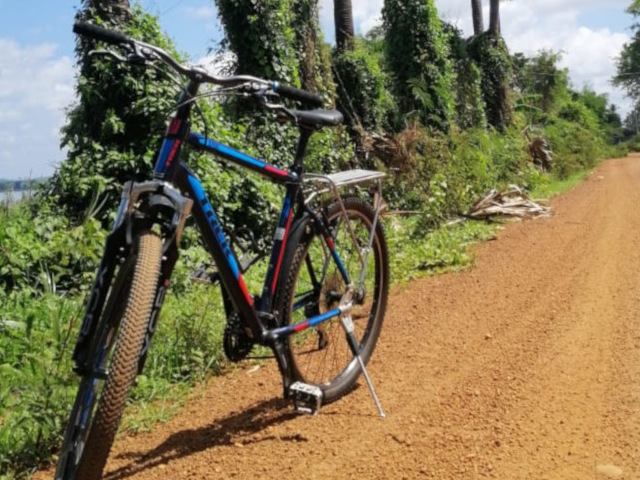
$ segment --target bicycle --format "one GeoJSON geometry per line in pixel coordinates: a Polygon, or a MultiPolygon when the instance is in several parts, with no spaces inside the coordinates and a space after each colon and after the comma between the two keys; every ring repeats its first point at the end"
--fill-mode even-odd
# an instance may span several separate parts
{"type": "Polygon", "coordinates": [[[129,390],[142,370],[177,257],[180,239],[187,217],[191,214],[216,265],[215,273],[199,268],[193,278],[220,285],[227,321],[224,336],[224,351],[233,362],[245,358],[255,343],[271,348],[283,380],[284,394],[300,412],[317,413],[321,404],[333,402],[349,392],[362,372],[381,416],[383,412],[365,367],[379,337],[387,302],[389,274],[387,245],[380,220],[382,172],[355,170],[327,175],[304,173],[303,161],[310,136],[321,127],[340,125],[343,116],[335,110],[293,110],[273,101],[283,97],[315,107],[323,105],[320,95],[251,76],[215,77],[200,67],[182,65],[162,49],[92,24],[77,22],[73,32],[123,48],[122,54],[110,50],[94,51],[140,65],[162,63],[187,78],[158,154],[152,181],[124,184],[120,205],[97,272],[73,353],[74,369],[81,379],[66,430],[55,476],[56,480],[91,479],[100,477],[113,442],[129,390]],[[249,294],[242,275],[253,262],[239,261],[197,177],[181,160],[180,153],[183,144],[214,154],[284,186],[286,190],[272,246],[262,295],[249,294]],[[208,83],[248,96],[299,127],[300,135],[292,169],[282,170],[190,130],[189,119],[195,101],[214,93],[198,94],[199,87],[208,83]],[[370,187],[374,204],[344,191],[357,187],[370,187]]]}

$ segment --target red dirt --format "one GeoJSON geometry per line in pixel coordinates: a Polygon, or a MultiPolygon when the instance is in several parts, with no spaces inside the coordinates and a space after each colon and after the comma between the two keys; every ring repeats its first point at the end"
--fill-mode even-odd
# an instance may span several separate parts
{"type": "Polygon", "coordinates": [[[244,369],[211,381],[180,416],[150,433],[124,437],[116,442],[105,473],[107,480],[140,479],[280,478],[445,479],[640,479],[640,155],[604,163],[580,186],[553,200],[554,218],[511,224],[495,240],[476,247],[477,266],[464,272],[423,279],[394,290],[379,343],[369,368],[388,418],[380,419],[364,384],[337,403],[324,407],[317,417],[297,416],[281,398],[280,378],[273,363],[254,371],[244,369]]]}

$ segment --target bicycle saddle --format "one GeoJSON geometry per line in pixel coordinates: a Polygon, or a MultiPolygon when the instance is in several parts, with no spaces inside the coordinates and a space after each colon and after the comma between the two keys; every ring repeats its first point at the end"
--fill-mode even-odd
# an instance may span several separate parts
{"type": "Polygon", "coordinates": [[[295,116],[297,123],[306,126],[314,127],[331,126],[335,126],[340,125],[343,121],[343,116],[338,110],[332,110],[317,109],[313,110],[290,110],[290,113],[295,116]]]}

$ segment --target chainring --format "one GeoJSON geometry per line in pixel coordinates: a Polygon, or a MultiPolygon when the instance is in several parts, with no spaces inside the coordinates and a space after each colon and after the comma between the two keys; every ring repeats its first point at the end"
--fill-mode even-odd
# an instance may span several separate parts
{"type": "Polygon", "coordinates": [[[230,361],[238,362],[244,359],[251,351],[254,343],[245,332],[244,325],[239,315],[235,312],[228,315],[223,337],[223,349],[226,356],[230,361]]]}

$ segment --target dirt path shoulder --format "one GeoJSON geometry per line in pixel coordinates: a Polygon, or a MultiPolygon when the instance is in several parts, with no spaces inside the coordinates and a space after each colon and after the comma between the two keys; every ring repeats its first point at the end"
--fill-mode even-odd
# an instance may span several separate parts
{"type": "Polygon", "coordinates": [[[180,416],[149,433],[120,439],[114,447],[105,478],[109,480],[138,479],[285,478],[434,479],[640,479],[640,155],[604,163],[583,184],[553,200],[554,218],[510,225],[496,240],[476,247],[477,266],[465,272],[422,279],[394,291],[379,344],[371,363],[371,374],[388,417],[379,419],[364,384],[345,399],[324,408],[317,417],[296,416],[282,399],[280,381],[274,365],[214,379],[180,416]]]}

